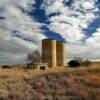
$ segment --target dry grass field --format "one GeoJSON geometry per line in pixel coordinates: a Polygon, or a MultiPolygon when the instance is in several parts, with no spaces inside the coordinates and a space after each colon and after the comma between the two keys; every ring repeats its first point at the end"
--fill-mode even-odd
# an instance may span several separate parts
{"type": "Polygon", "coordinates": [[[91,67],[89,68],[83,67],[79,68],[54,68],[46,70],[39,70],[21,69],[16,68],[6,69],[0,69],[0,100],[100,100],[100,67],[91,67]]]}
{"type": "Polygon", "coordinates": [[[92,67],[100,66],[100,61],[98,62],[94,62],[92,63],[92,67]]]}

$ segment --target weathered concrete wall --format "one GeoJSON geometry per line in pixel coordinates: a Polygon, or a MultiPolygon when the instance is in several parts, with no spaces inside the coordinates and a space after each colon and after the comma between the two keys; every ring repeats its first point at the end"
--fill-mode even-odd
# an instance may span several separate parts
{"type": "Polygon", "coordinates": [[[66,52],[64,42],[57,41],[56,46],[57,58],[57,66],[66,66],[66,55],[65,50],[66,52]]]}
{"type": "Polygon", "coordinates": [[[50,39],[46,39],[42,40],[42,62],[44,63],[48,63],[49,68],[50,67],[54,67],[57,66],[56,57],[56,40],[50,39]]]}

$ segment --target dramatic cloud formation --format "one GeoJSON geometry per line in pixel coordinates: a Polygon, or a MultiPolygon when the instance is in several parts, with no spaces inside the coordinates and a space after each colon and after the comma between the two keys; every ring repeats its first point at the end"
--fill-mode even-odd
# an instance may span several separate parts
{"type": "MultiPolygon", "coordinates": [[[[98,12],[99,9],[97,8],[95,4],[96,2],[93,0],[74,0],[70,6],[69,6],[63,2],[65,0],[48,0],[48,3],[47,0],[45,0],[44,5],[42,5],[46,11],[46,14],[49,15],[53,13],[58,13],[60,14],[50,17],[49,19],[51,23],[50,23],[49,27],[51,30],[60,34],[68,41],[73,42],[80,40],[85,37],[85,35],[83,29],[87,28],[90,23],[95,19],[96,19],[97,15],[95,15],[95,12],[98,12]]],[[[67,0],[66,2],[68,2],[67,0]]]]}
{"type": "MultiPolygon", "coordinates": [[[[25,62],[25,58],[27,53],[30,52],[35,49],[40,49],[41,47],[41,40],[47,36],[46,33],[44,36],[44,32],[53,36],[55,35],[53,33],[55,33],[64,38],[66,42],[66,46],[68,50],[68,57],[71,58],[75,56],[83,57],[93,59],[100,59],[100,26],[100,5],[98,0],[19,0],[21,1],[15,0],[0,0],[0,63],[23,63],[25,62]],[[42,22],[37,18],[41,18],[42,22]],[[47,29],[43,28],[46,27],[47,29]],[[54,32],[52,33],[49,31],[54,32]],[[32,12],[31,13],[31,14],[28,13],[32,12]],[[98,26],[97,24],[98,21],[98,26]]],[[[57,36],[53,38],[57,39],[57,36]]]]}
{"type": "Polygon", "coordinates": [[[21,1],[15,0],[0,0],[0,16],[4,18],[2,19],[0,19],[0,62],[2,59],[2,62],[10,62],[14,63],[18,61],[22,60],[23,57],[24,59],[26,54],[34,49],[38,48],[39,45],[40,47],[40,40],[44,38],[45,36],[41,33],[43,33],[41,29],[39,28],[43,25],[34,20],[34,18],[31,18],[28,14],[29,11],[34,10],[35,1],[31,0],[19,0],[21,1]]]}
{"type": "Polygon", "coordinates": [[[59,34],[68,42],[67,47],[68,45],[68,53],[70,57],[76,56],[88,58],[95,59],[100,57],[100,52],[99,54],[100,48],[100,33],[99,28],[96,33],[92,33],[92,38],[85,30],[85,29],[89,29],[89,26],[95,19],[100,18],[100,13],[99,8],[97,4],[97,0],[48,0],[44,0],[44,4],[42,6],[43,9],[45,9],[47,17],[48,15],[50,23],[48,27],[49,27],[50,30],[59,34]],[[54,14],[52,15],[54,16],[50,16],[50,15],[54,14]]]}

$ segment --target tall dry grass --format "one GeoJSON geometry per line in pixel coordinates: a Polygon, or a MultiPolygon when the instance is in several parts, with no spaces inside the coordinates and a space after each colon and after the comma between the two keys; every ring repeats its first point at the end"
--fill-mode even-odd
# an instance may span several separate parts
{"type": "Polygon", "coordinates": [[[100,69],[99,67],[97,68],[58,68],[50,69],[45,71],[35,70],[13,69],[0,69],[0,100],[100,100],[100,69]]]}

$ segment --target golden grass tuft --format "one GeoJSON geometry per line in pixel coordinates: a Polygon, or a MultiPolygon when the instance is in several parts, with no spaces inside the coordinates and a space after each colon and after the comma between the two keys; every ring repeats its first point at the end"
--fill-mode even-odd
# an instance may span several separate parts
{"type": "Polygon", "coordinates": [[[80,68],[67,68],[64,67],[60,68],[53,68],[46,70],[42,70],[24,69],[18,68],[4,69],[0,68],[0,100],[100,100],[100,67],[94,67],[88,68],[84,67],[80,68]]]}

